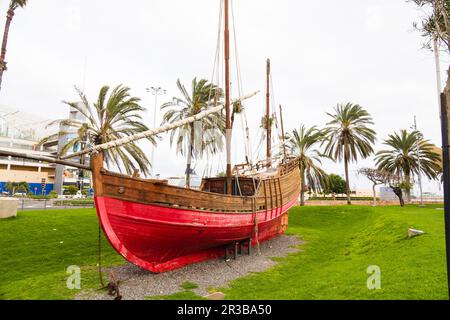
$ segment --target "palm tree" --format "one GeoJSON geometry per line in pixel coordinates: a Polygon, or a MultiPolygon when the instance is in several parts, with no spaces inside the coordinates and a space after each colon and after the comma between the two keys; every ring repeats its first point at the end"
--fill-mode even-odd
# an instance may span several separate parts
{"type": "Polygon", "coordinates": [[[245,112],[245,108],[242,103],[241,101],[237,101],[232,104],[231,122],[231,127],[234,128],[234,124],[236,115],[242,114],[245,112]]]}
{"type": "MultiPolygon", "coordinates": [[[[171,146],[176,142],[176,152],[187,157],[186,173],[186,186],[190,188],[190,180],[192,159],[200,159],[205,153],[214,154],[223,149],[223,136],[225,128],[225,120],[223,114],[218,113],[208,117],[204,118],[198,122],[185,125],[176,129],[171,132],[170,139],[171,146]]],[[[170,108],[163,116],[164,123],[172,123],[200,113],[212,105],[222,103],[223,92],[220,88],[204,79],[198,81],[195,77],[192,82],[190,94],[178,78],[177,82],[177,86],[182,96],[162,105],[161,110],[170,108]]]]}
{"type": "Polygon", "coordinates": [[[421,133],[417,131],[409,132],[401,129],[400,133],[396,133],[389,135],[388,139],[383,142],[391,149],[379,151],[376,156],[376,164],[379,169],[397,176],[400,180],[404,182],[408,201],[410,200],[410,186],[415,175],[423,174],[430,179],[438,179],[439,174],[442,170],[440,165],[441,155],[437,153],[434,145],[427,140],[423,139],[421,133]]]}
{"type": "MultiPolygon", "coordinates": [[[[78,134],[64,145],[60,152],[59,156],[63,156],[75,148],[79,148],[85,144],[96,145],[102,144],[149,130],[147,126],[141,122],[141,112],[146,110],[139,105],[140,99],[136,97],[131,97],[129,93],[130,88],[119,85],[113,89],[109,95],[110,87],[106,86],[101,88],[97,101],[94,103],[92,108],[86,96],[78,89],[76,89],[80,98],[81,102],[64,102],[64,103],[80,112],[86,119],[85,123],[73,119],[59,120],[55,121],[50,124],[59,123],[64,126],[74,128],[78,134]]],[[[128,174],[133,174],[138,167],[143,174],[149,174],[149,168],[151,165],[145,153],[134,143],[130,143],[123,146],[123,149],[117,148],[104,151],[105,161],[108,167],[112,164],[116,166],[122,173],[123,167],[128,174]]],[[[40,141],[39,145],[43,144],[47,141],[59,138],[60,133],[46,137],[40,141]]],[[[154,138],[150,137],[146,139],[155,145],[154,138]]]]}
{"type": "Polygon", "coordinates": [[[301,175],[301,192],[300,205],[305,206],[304,192],[305,193],[306,186],[305,182],[307,181],[308,185],[311,190],[316,191],[324,188],[327,180],[327,175],[321,167],[321,157],[323,156],[319,150],[314,148],[321,143],[324,137],[323,132],[317,129],[315,126],[308,128],[302,125],[299,130],[295,129],[292,133],[292,135],[289,141],[289,148],[291,152],[299,157],[299,167],[301,175]]]}
{"type": "Polygon", "coordinates": [[[336,161],[344,161],[347,193],[347,203],[351,205],[350,187],[348,167],[350,161],[358,162],[358,155],[365,159],[374,152],[372,146],[376,139],[376,132],[368,126],[374,124],[369,113],[359,105],[350,103],[344,104],[339,104],[335,109],[335,114],[326,113],[333,119],[327,125],[325,131],[326,141],[325,154],[336,161]]]}
{"type": "Polygon", "coordinates": [[[28,183],[26,182],[7,182],[5,185],[5,189],[9,191],[10,191],[11,195],[13,195],[16,193],[16,189],[19,192],[27,193],[30,191],[30,187],[28,183]]]}
{"type": "MultiPolygon", "coordinates": [[[[267,138],[267,115],[263,115],[260,121],[261,137],[261,139],[259,145],[262,146],[265,140],[266,142],[267,138]]],[[[275,124],[275,120],[276,120],[273,114],[269,117],[269,126],[273,133],[273,128],[275,124]]]]}
{"type": "Polygon", "coordinates": [[[15,10],[19,7],[24,8],[27,4],[27,0],[11,0],[9,6],[7,13],[6,21],[4,29],[3,39],[2,44],[0,56],[0,90],[1,88],[3,73],[3,72],[7,70],[6,61],[5,62],[7,44],[9,33],[10,26],[15,13],[15,10]]]}

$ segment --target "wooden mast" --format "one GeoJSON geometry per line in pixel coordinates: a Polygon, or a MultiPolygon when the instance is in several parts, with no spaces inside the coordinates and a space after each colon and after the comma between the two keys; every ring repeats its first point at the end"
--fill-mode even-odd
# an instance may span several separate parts
{"type": "Polygon", "coordinates": [[[267,84],[266,103],[266,114],[267,146],[267,153],[266,151],[267,157],[268,167],[271,167],[271,134],[270,113],[270,74],[271,70],[270,65],[270,59],[267,59],[267,66],[266,75],[267,79],[266,80],[267,84]]]}
{"type": "Polygon", "coordinates": [[[226,171],[227,183],[227,194],[232,195],[232,180],[231,157],[231,140],[232,134],[231,121],[230,98],[230,56],[229,21],[229,0],[224,0],[225,4],[224,6],[225,14],[224,38],[225,44],[224,46],[225,50],[225,94],[226,124],[226,141],[227,163],[226,171]]]}
{"type": "Polygon", "coordinates": [[[279,106],[280,112],[281,129],[282,131],[282,140],[283,150],[285,161],[287,158],[286,148],[285,141],[285,134],[284,129],[283,116],[282,107],[281,105],[279,106]]]}

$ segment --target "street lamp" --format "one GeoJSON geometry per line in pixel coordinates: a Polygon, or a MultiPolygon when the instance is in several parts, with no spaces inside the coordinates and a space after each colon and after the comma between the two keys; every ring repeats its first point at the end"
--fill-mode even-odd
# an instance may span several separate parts
{"type": "Polygon", "coordinates": [[[415,130],[417,132],[416,149],[416,154],[418,161],[418,179],[420,194],[420,203],[422,207],[424,204],[423,198],[422,179],[420,171],[421,169],[421,161],[419,149],[419,143],[423,138],[423,134],[418,131],[417,126],[417,119],[415,115],[414,118],[414,124],[411,128],[415,130]]]}
{"type": "MultiPolygon", "coordinates": [[[[146,88],[147,93],[150,93],[155,96],[154,110],[153,119],[153,129],[156,129],[157,110],[157,106],[158,96],[160,96],[165,95],[167,91],[161,87],[149,87],[151,88],[146,88]]],[[[156,146],[152,145],[151,160],[151,175],[152,177],[154,173],[153,171],[154,165],[154,161],[155,147],[156,146]]]]}

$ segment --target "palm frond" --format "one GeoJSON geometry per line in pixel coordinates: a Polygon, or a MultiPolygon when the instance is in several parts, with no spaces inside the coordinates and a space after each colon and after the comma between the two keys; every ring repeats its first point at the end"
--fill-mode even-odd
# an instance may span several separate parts
{"type": "MultiPolygon", "coordinates": [[[[196,159],[200,159],[206,154],[213,154],[219,152],[223,147],[223,136],[225,125],[223,114],[217,114],[201,120],[200,124],[195,126],[191,125],[180,127],[170,133],[170,143],[172,147],[175,144],[177,154],[186,155],[190,153],[196,159]]],[[[191,91],[190,94],[178,78],[177,82],[177,86],[182,96],[173,98],[172,101],[165,103],[161,106],[161,110],[167,110],[163,116],[163,124],[178,121],[197,114],[204,111],[218,99],[222,97],[223,93],[221,89],[204,79],[197,80],[195,77],[191,83],[191,91]]]]}
{"type": "Polygon", "coordinates": [[[321,163],[320,159],[322,154],[318,149],[315,149],[316,146],[319,146],[324,138],[324,131],[318,130],[315,126],[308,128],[302,124],[299,129],[295,129],[292,133],[288,144],[289,152],[299,157],[299,166],[302,176],[306,181],[302,182],[308,185],[311,191],[321,191],[325,186],[327,178],[327,175],[321,167],[321,163]]]}
{"type": "Polygon", "coordinates": [[[400,132],[389,135],[383,143],[391,148],[387,150],[382,150],[377,153],[375,160],[379,170],[381,170],[406,178],[404,179],[412,178],[420,173],[425,175],[430,179],[437,179],[441,171],[441,155],[435,152],[435,147],[429,141],[422,138],[420,133],[416,131],[410,132],[402,129],[400,132]]]}
{"type": "MultiPolygon", "coordinates": [[[[119,85],[110,92],[110,86],[103,86],[100,90],[98,97],[92,108],[87,98],[82,91],[76,88],[78,94],[82,102],[69,102],[65,101],[64,103],[78,111],[86,118],[86,123],[70,119],[60,120],[57,122],[74,128],[77,137],[71,139],[62,148],[60,154],[67,154],[74,146],[83,141],[93,145],[105,143],[148,130],[147,126],[141,122],[142,118],[141,114],[145,109],[139,105],[140,99],[135,97],[131,97],[129,93],[130,88],[119,85]]],[[[122,172],[124,170],[128,173],[132,173],[137,166],[145,174],[149,174],[150,163],[143,150],[134,143],[130,143],[121,149],[110,149],[104,152],[105,160],[107,167],[114,165],[122,172]]],[[[153,144],[157,144],[154,137],[150,137],[146,140],[153,144]]],[[[46,137],[49,139],[55,137],[46,137]]]]}

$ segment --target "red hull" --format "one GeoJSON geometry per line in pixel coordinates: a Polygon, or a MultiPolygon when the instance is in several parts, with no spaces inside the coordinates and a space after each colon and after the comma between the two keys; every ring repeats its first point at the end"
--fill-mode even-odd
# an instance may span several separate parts
{"type": "MultiPolygon", "coordinates": [[[[237,241],[241,241],[252,238],[255,245],[255,214],[243,213],[237,213],[233,214],[197,211],[131,202],[108,197],[95,197],[98,216],[104,231],[109,241],[116,251],[129,261],[152,272],[159,273],[169,271],[186,265],[224,256],[226,245],[237,241]]],[[[258,240],[263,242],[284,232],[287,226],[287,212],[296,202],[297,197],[290,202],[279,208],[267,211],[258,212],[258,240]]]]}

